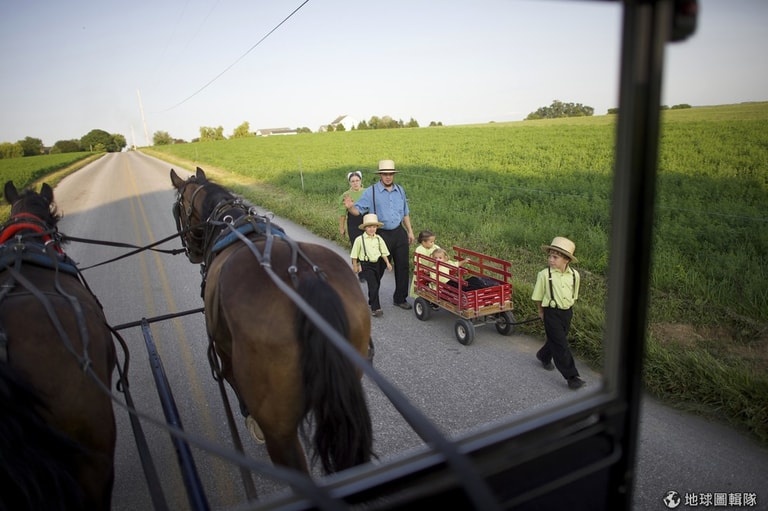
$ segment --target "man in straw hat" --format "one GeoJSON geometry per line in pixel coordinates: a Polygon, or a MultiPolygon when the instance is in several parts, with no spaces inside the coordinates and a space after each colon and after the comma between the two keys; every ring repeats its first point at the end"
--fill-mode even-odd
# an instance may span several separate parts
{"type": "Polygon", "coordinates": [[[345,197],[344,202],[347,209],[352,215],[359,215],[367,213],[374,213],[383,224],[382,228],[378,230],[378,234],[383,238],[391,253],[395,276],[395,290],[393,296],[393,302],[395,306],[407,310],[413,308],[406,300],[409,290],[409,245],[415,242],[410,220],[408,203],[405,191],[402,186],[394,183],[394,178],[397,171],[393,160],[380,160],[377,172],[380,177],[380,181],[365,189],[356,203],[349,197],[345,197]]]}
{"type": "Polygon", "coordinates": [[[387,270],[392,271],[392,266],[389,261],[388,257],[390,253],[385,242],[376,232],[378,227],[383,225],[374,214],[366,214],[363,218],[363,222],[358,228],[366,232],[355,239],[350,253],[353,271],[367,282],[369,302],[373,317],[379,317],[383,315],[380,304],[379,295],[380,281],[386,265],[387,270]]]}
{"type": "Polygon", "coordinates": [[[579,262],[574,255],[576,245],[566,237],[555,237],[550,245],[544,245],[540,248],[548,255],[548,267],[538,273],[532,296],[538,307],[538,312],[544,323],[546,338],[544,346],[535,354],[546,370],[557,369],[567,381],[568,387],[575,390],[585,385],[578,372],[567,339],[573,314],[572,308],[579,295],[580,281],[580,274],[570,266],[570,262],[579,262]]]}

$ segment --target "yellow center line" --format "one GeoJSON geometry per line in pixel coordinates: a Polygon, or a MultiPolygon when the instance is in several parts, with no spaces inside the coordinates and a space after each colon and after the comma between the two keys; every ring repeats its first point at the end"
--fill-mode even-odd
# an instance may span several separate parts
{"type": "MultiPolygon", "coordinates": [[[[194,354],[190,347],[190,343],[179,318],[171,319],[176,336],[177,343],[184,365],[187,384],[185,391],[191,392],[194,402],[198,405],[196,409],[202,420],[206,438],[218,438],[212,419],[204,390],[194,366],[194,354]]],[[[129,176],[130,182],[133,192],[131,198],[131,217],[136,219],[134,203],[138,207],[146,235],[148,239],[147,243],[151,243],[156,240],[137,187],[133,172],[127,169],[123,174],[129,176]]],[[[154,263],[158,273],[158,278],[162,288],[164,297],[168,305],[168,313],[176,313],[178,310],[163,262],[158,252],[153,252],[154,263]]],[[[216,457],[211,460],[215,465],[215,469],[211,471],[214,478],[215,485],[221,494],[234,497],[235,493],[232,479],[224,476],[227,466],[224,461],[216,457]]],[[[158,315],[155,303],[145,256],[147,254],[141,253],[141,269],[145,300],[152,315],[158,315]]],[[[135,221],[134,228],[137,244],[143,243],[141,233],[138,226],[139,222],[135,221]]],[[[162,343],[158,343],[157,348],[162,360],[162,343]]]]}

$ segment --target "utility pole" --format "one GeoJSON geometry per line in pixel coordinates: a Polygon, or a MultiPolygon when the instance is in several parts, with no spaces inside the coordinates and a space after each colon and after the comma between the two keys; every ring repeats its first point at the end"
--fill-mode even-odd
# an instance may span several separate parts
{"type": "Polygon", "coordinates": [[[151,146],[148,133],[147,126],[144,114],[143,104],[142,101],[140,92],[137,88],[137,93],[140,110],[141,115],[143,124],[146,142],[146,146],[151,146]]]}

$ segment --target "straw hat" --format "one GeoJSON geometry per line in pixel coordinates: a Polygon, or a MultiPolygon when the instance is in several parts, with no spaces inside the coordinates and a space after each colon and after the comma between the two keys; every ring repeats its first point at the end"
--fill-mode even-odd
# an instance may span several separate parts
{"type": "Polygon", "coordinates": [[[364,230],[368,226],[374,225],[378,227],[382,227],[383,223],[379,222],[376,214],[366,214],[363,218],[363,223],[359,227],[360,230],[364,230]]]}
{"type": "Polygon", "coordinates": [[[395,170],[395,164],[393,160],[380,160],[378,165],[378,169],[377,173],[383,173],[381,172],[392,173],[396,173],[399,171],[395,170]]]}
{"type": "Polygon", "coordinates": [[[573,255],[575,251],[575,244],[570,240],[564,237],[555,237],[550,245],[542,245],[541,248],[545,253],[550,250],[554,250],[562,254],[573,262],[578,264],[578,259],[573,255]]]}

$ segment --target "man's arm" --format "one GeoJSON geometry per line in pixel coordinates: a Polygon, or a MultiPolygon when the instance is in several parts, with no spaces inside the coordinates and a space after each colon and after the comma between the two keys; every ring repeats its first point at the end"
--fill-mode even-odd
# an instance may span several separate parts
{"type": "Polygon", "coordinates": [[[408,237],[408,240],[409,244],[413,244],[414,240],[415,240],[412,228],[411,226],[410,217],[409,215],[405,215],[403,218],[403,224],[405,225],[408,237]]]}

